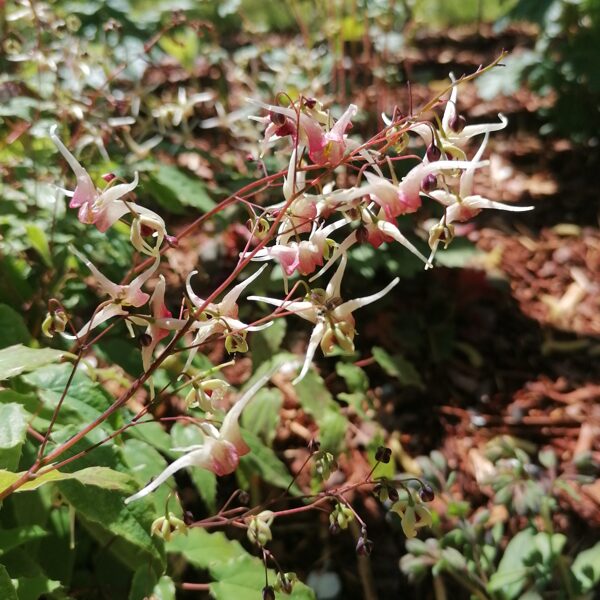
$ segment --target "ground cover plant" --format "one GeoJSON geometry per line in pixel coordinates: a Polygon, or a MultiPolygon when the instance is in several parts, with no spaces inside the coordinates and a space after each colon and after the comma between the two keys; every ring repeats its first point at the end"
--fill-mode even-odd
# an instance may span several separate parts
{"type": "MultiPolygon", "coordinates": [[[[522,87],[527,71],[513,66],[523,47],[547,57],[580,18],[584,39],[596,24],[594,2],[580,4],[576,19],[566,3],[548,3],[535,15],[516,3],[493,6],[427,2],[153,3],[113,0],[106,2],[15,2],[0,5],[2,172],[0,323],[0,588],[3,598],[389,598],[398,596],[446,598],[593,598],[600,578],[597,379],[598,211],[586,201],[590,188],[578,169],[597,154],[592,131],[573,125],[572,139],[539,136],[566,129],[560,108],[572,95],[573,79],[539,96],[539,77],[522,87]],[[565,24],[547,33],[553,44],[534,46],[538,29],[521,19],[565,24]],[[447,36],[419,24],[449,28],[447,36]]],[[[560,47],[576,55],[580,41],[560,47]]]]}

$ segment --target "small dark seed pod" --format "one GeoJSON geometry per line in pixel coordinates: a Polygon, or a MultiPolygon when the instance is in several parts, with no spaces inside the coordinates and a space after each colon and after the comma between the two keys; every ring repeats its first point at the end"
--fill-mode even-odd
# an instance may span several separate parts
{"type": "Polygon", "coordinates": [[[435,497],[435,493],[431,486],[424,484],[419,491],[419,495],[420,499],[424,502],[431,502],[435,497]]]}
{"type": "Polygon", "coordinates": [[[390,448],[382,446],[377,448],[375,455],[375,460],[385,464],[389,463],[391,458],[392,452],[390,448]]]}
{"type": "Polygon", "coordinates": [[[262,596],[263,600],[275,600],[275,597],[276,599],[274,588],[269,585],[262,588],[262,596]]]}

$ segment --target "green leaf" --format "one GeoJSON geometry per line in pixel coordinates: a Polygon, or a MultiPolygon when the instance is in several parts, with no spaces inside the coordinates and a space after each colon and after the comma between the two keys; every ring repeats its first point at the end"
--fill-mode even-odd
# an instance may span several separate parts
{"type": "MultiPolygon", "coordinates": [[[[230,540],[221,532],[209,533],[204,529],[195,528],[186,536],[175,537],[166,545],[169,553],[177,552],[183,554],[189,563],[201,569],[208,570],[212,578],[216,581],[210,585],[211,595],[218,600],[256,600],[261,597],[261,592],[264,585],[265,575],[263,563],[259,559],[248,554],[239,542],[230,540]]],[[[301,583],[296,583],[291,594],[285,597],[291,600],[315,600],[314,594],[308,587],[301,583]]],[[[269,569],[268,576],[270,583],[275,581],[275,573],[269,569]]]]}
{"type": "Polygon", "coordinates": [[[9,529],[0,530],[0,555],[7,553],[14,548],[19,547],[28,542],[39,539],[48,535],[48,532],[36,525],[32,525],[30,526],[25,526],[9,529]]]}
{"type": "Polygon", "coordinates": [[[3,334],[0,338],[0,349],[17,344],[28,344],[31,340],[31,336],[21,315],[7,304],[0,304],[0,330],[3,334]]]}
{"type": "Polygon", "coordinates": [[[49,348],[39,349],[29,348],[19,344],[0,350],[0,381],[8,379],[29,371],[34,370],[59,360],[65,356],[65,352],[49,348]]]}
{"type": "Polygon", "coordinates": [[[95,346],[102,358],[108,359],[107,362],[111,362],[119,365],[130,375],[137,377],[143,372],[143,368],[139,346],[129,338],[125,339],[114,337],[116,338],[104,338],[95,346]]]}
{"type": "Polygon", "coordinates": [[[150,176],[150,180],[147,186],[154,199],[164,208],[174,214],[181,214],[185,212],[184,207],[191,207],[206,212],[210,211],[215,205],[214,201],[209,197],[204,184],[201,180],[188,175],[175,166],[167,165],[160,165],[150,176]]]}
{"type": "Polygon", "coordinates": [[[23,408],[20,404],[12,403],[0,405],[0,468],[3,469],[13,470],[17,469],[21,453],[21,448],[25,440],[27,428],[27,417],[23,408]]]}
{"type": "Polygon", "coordinates": [[[175,600],[176,596],[176,590],[175,585],[172,579],[166,575],[161,577],[156,585],[152,591],[152,596],[153,600],[175,600]]]}
{"type": "Polygon", "coordinates": [[[571,569],[573,574],[581,585],[583,592],[591,591],[600,581],[600,541],[592,547],[579,553],[573,563],[571,569]]]}
{"type": "MultiPolygon", "coordinates": [[[[94,382],[81,370],[77,370],[65,396],[58,417],[57,422],[61,424],[68,424],[80,427],[82,423],[90,422],[99,417],[112,403],[112,398],[102,387],[94,382]]],[[[63,365],[52,365],[41,368],[25,376],[24,380],[29,384],[40,389],[38,395],[46,408],[54,409],[58,404],[69,379],[73,366],[65,364],[63,365]]]]}
{"type": "Polygon", "coordinates": [[[4,566],[0,564],[0,597],[3,600],[19,600],[13,583],[4,566]]]}
{"type": "Polygon", "coordinates": [[[242,424],[245,429],[250,431],[264,440],[267,444],[271,445],[276,433],[276,428],[280,419],[280,410],[283,403],[283,396],[279,389],[275,388],[268,389],[264,388],[259,390],[250,404],[246,407],[242,416],[242,424]]]}
{"type": "MultiPolygon", "coordinates": [[[[75,480],[81,482],[81,484],[129,493],[135,490],[135,484],[132,480],[129,475],[104,467],[91,467],[71,473],[64,473],[57,470],[50,471],[27,482],[17,489],[16,492],[22,492],[35,490],[48,483],[55,483],[68,480],[75,480]]],[[[21,477],[24,473],[15,473],[4,470],[0,470],[0,492],[4,490],[11,485],[21,477]]]]}
{"type": "Polygon", "coordinates": [[[309,371],[303,379],[296,384],[295,388],[300,402],[304,410],[313,416],[317,422],[324,416],[328,408],[335,403],[330,393],[326,387],[321,377],[313,371],[309,371]]]}
{"type": "MultiPolygon", "coordinates": [[[[258,476],[266,482],[279,488],[286,489],[293,479],[287,468],[280,460],[272,449],[268,447],[255,435],[248,431],[244,430],[243,435],[244,439],[252,451],[240,459],[238,475],[242,475],[248,482],[253,477],[258,476]]],[[[290,490],[294,494],[299,495],[302,493],[297,486],[293,485],[290,490]]]]}
{"type": "Polygon", "coordinates": [[[47,236],[41,227],[35,224],[30,223],[25,226],[27,236],[32,248],[35,249],[42,259],[45,265],[49,268],[53,266],[51,254],[47,236]]]}
{"type": "Polygon", "coordinates": [[[518,533],[511,539],[506,548],[497,570],[492,576],[487,587],[488,591],[492,593],[498,593],[500,598],[510,600],[518,597],[526,584],[528,575],[530,570],[524,564],[526,559],[532,552],[536,550],[536,538],[534,530],[530,528],[518,533]]]}
{"type": "MultiPolygon", "coordinates": [[[[151,569],[157,575],[162,575],[165,566],[162,543],[159,539],[150,535],[150,529],[156,514],[150,509],[151,505],[148,501],[140,500],[128,505],[124,504],[125,495],[116,491],[89,486],[76,481],[63,481],[58,484],[61,495],[75,508],[77,517],[88,531],[103,546],[107,546],[116,558],[129,568],[134,570],[144,566],[151,569]]],[[[129,479],[134,488],[136,483],[129,479]]]]}
{"type": "Polygon", "coordinates": [[[158,582],[158,576],[146,566],[141,566],[135,571],[132,581],[129,593],[128,600],[145,600],[151,596],[155,586],[158,582]]]}
{"type": "Polygon", "coordinates": [[[367,375],[363,369],[351,363],[347,363],[339,361],[336,364],[336,373],[345,380],[347,386],[351,393],[358,392],[366,392],[369,387],[369,381],[367,375]]]}
{"type": "Polygon", "coordinates": [[[309,371],[306,375],[295,387],[300,402],[304,410],[313,416],[319,428],[322,448],[331,452],[337,454],[348,426],[347,418],[341,414],[339,406],[334,400],[321,377],[313,371],[309,371]]]}
{"type": "Polygon", "coordinates": [[[60,582],[49,579],[44,575],[40,575],[33,577],[19,577],[17,580],[17,592],[19,600],[37,600],[41,597],[48,598],[48,594],[51,594],[62,587],[60,582]]]}
{"type": "Polygon", "coordinates": [[[426,389],[420,375],[412,363],[407,360],[402,356],[398,354],[392,356],[383,349],[379,347],[372,347],[373,356],[377,362],[387,374],[397,379],[404,386],[412,386],[422,390],[426,389]]]}
{"type": "Polygon", "coordinates": [[[223,532],[210,533],[202,528],[192,528],[186,536],[174,536],[171,541],[166,544],[166,549],[169,554],[175,552],[183,554],[189,563],[201,569],[207,570],[216,565],[248,555],[246,551],[239,542],[227,538],[223,532]]]}
{"type": "Polygon", "coordinates": [[[321,448],[332,453],[336,457],[342,449],[342,443],[348,429],[348,419],[338,411],[340,409],[329,409],[318,422],[319,427],[321,448]]]}

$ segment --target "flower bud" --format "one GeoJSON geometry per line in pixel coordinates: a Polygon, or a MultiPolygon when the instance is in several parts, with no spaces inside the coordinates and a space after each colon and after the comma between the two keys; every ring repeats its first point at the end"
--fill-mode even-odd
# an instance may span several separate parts
{"type": "Polygon", "coordinates": [[[317,452],[320,448],[320,442],[314,438],[310,440],[308,444],[308,448],[311,453],[313,453],[317,452]]]}
{"type": "Polygon", "coordinates": [[[387,464],[390,462],[392,451],[389,447],[379,446],[376,451],[375,456],[375,460],[382,463],[387,464]]]}
{"type": "Polygon", "coordinates": [[[250,542],[258,546],[263,547],[272,539],[272,535],[270,527],[274,518],[274,512],[266,510],[251,518],[248,526],[247,535],[250,542]]]}
{"type": "Polygon", "coordinates": [[[280,591],[286,594],[290,594],[293,590],[294,583],[297,581],[297,577],[296,573],[292,572],[284,573],[280,571],[277,574],[277,578],[274,587],[275,591],[280,591]]]}
{"type": "Polygon", "coordinates": [[[65,312],[60,308],[48,313],[42,324],[42,331],[46,337],[52,337],[56,332],[61,333],[65,331],[67,320],[65,312]]]}
{"type": "Polygon", "coordinates": [[[108,173],[106,173],[101,176],[103,180],[109,183],[113,181],[116,177],[116,176],[114,173],[110,172],[108,173]]]}
{"type": "Polygon", "coordinates": [[[439,160],[441,156],[441,151],[436,144],[432,142],[428,147],[426,151],[426,157],[429,162],[434,162],[439,160]]]}
{"type": "Polygon", "coordinates": [[[450,119],[449,124],[451,130],[456,133],[461,133],[466,125],[466,120],[464,116],[458,114],[454,114],[454,116],[450,119]]]}
{"type": "Polygon", "coordinates": [[[337,469],[337,464],[332,454],[328,452],[324,451],[319,451],[315,457],[315,467],[316,471],[321,477],[324,482],[330,477],[332,469],[337,469]]]}
{"type": "Polygon", "coordinates": [[[310,97],[304,99],[304,107],[305,105],[308,109],[312,109],[316,107],[317,101],[315,98],[310,97]]]}
{"type": "Polygon", "coordinates": [[[372,541],[366,537],[366,531],[365,534],[360,537],[357,543],[356,548],[356,553],[361,556],[367,556],[371,554],[374,545],[372,541]]]}
{"type": "Polygon", "coordinates": [[[275,600],[276,596],[275,597],[275,592],[273,587],[269,585],[263,587],[262,592],[262,599],[265,600],[275,600]]]}
{"type": "Polygon", "coordinates": [[[179,533],[183,533],[187,536],[188,528],[184,521],[175,516],[173,513],[170,512],[165,516],[157,518],[151,525],[151,534],[160,537],[166,541],[170,541],[173,535],[179,533]]]}
{"type": "Polygon", "coordinates": [[[435,174],[429,173],[421,182],[421,187],[422,191],[427,192],[434,190],[437,186],[437,178],[435,174]]]}
{"type": "Polygon", "coordinates": [[[423,484],[419,492],[419,498],[424,502],[430,502],[434,500],[435,496],[434,490],[427,484],[423,484]]]}
{"type": "Polygon", "coordinates": [[[389,487],[388,490],[388,496],[390,501],[393,502],[397,502],[399,499],[399,494],[397,489],[393,487],[389,487]]]}

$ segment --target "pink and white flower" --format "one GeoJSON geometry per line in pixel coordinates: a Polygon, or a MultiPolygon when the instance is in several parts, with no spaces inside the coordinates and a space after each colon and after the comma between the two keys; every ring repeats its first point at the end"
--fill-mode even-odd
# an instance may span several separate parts
{"type": "Polygon", "coordinates": [[[139,178],[136,171],[132,183],[112,185],[101,191],[96,188],[89,174],[65,146],[56,134],[56,125],[51,128],[50,137],[73,171],[77,180],[77,184],[73,192],[65,191],[67,195],[71,197],[70,208],[78,208],[78,220],[85,224],[94,224],[100,232],[105,232],[116,222],[124,216],[130,213],[134,218],[131,233],[131,241],[137,250],[146,254],[154,255],[161,244],[166,234],[166,225],[161,217],[149,209],[132,202],[122,200],[138,186],[139,178]],[[142,231],[144,227],[153,231],[157,241],[155,246],[151,246],[142,239],[142,231]]]}
{"type": "Polygon", "coordinates": [[[94,315],[91,320],[82,327],[75,337],[79,339],[101,324],[116,316],[125,316],[129,314],[125,307],[131,307],[138,308],[145,305],[150,298],[149,294],[142,291],[142,286],[147,282],[157,269],[161,258],[157,256],[153,264],[139,275],[129,284],[117,284],[111,281],[99,271],[91,261],[72,246],[71,251],[88,267],[97,280],[103,292],[110,296],[110,300],[98,311],[94,315]]]}
{"type": "MultiPolygon", "coordinates": [[[[202,314],[192,327],[195,332],[189,356],[183,371],[188,369],[194,357],[198,350],[198,346],[206,341],[213,335],[227,333],[227,334],[261,330],[271,325],[270,323],[259,326],[250,326],[239,320],[238,315],[239,310],[237,302],[243,291],[260,276],[266,267],[266,265],[245,280],[231,289],[219,303],[209,303],[203,310],[202,314]]],[[[198,271],[192,271],[188,276],[186,282],[186,288],[188,296],[194,306],[198,308],[204,305],[205,301],[195,294],[191,286],[191,279],[198,271]]]]}
{"type": "Polygon", "coordinates": [[[250,403],[257,393],[271,378],[278,367],[272,369],[258,380],[247,390],[227,413],[219,430],[213,424],[204,424],[203,428],[205,435],[203,444],[193,446],[185,448],[174,448],[173,450],[187,453],[172,463],[150,483],[141,490],[125,500],[125,505],[148,495],[160,486],[170,477],[182,468],[197,467],[213,472],[220,477],[234,472],[238,465],[240,457],[249,453],[250,449],[243,438],[238,420],[246,406],[250,403]]]}
{"type": "Polygon", "coordinates": [[[354,351],[355,322],[352,312],[384,297],[399,281],[399,277],[395,279],[378,293],[361,298],[343,302],[341,298],[341,283],[347,263],[347,258],[344,254],[337,269],[325,290],[315,290],[302,301],[291,301],[259,296],[248,296],[249,300],[259,301],[275,306],[309,321],[315,325],[309,341],[304,362],[301,371],[293,382],[294,385],[304,378],[310,367],[318,346],[321,345],[324,354],[329,354],[336,345],[347,351],[354,351]]]}

